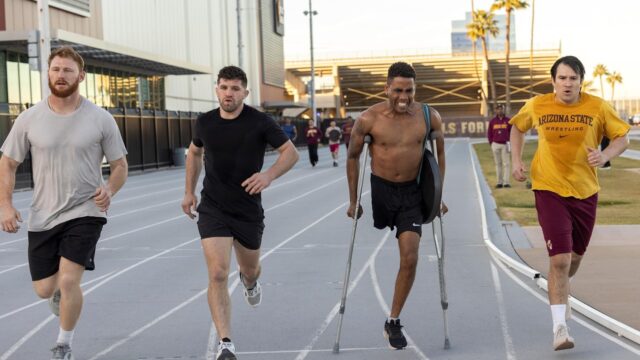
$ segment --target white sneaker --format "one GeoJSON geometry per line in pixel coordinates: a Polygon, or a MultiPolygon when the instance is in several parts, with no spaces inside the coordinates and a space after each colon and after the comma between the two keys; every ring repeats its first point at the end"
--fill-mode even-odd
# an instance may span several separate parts
{"type": "Polygon", "coordinates": [[[236,356],[235,355],[235,348],[232,342],[224,342],[221,340],[218,345],[216,356],[216,360],[237,360],[236,356]]]}
{"type": "Polygon", "coordinates": [[[554,334],[553,347],[555,351],[561,350],[570,349],[574,347],[574,339],[569,336],[568,329],[567,325],[559,325],[557,329],[554,334]]]}
{"type": "Polygon", "coordinates": [[[246,287],[242,273],[239,273],[240,280],[243,285],[244,289],[244,296],[246,301],[250,306],[255,307],[259,306],[261,302],[261,286],[259,281],[257,279],[253,288],[249,289],[246,287]]]}
{"type": "Polygon", "coordinates": [[[56,344],[56,346],[50,350],[53,352],[51,360],[74,360],[74,358],[72,354],[70,346],[67,344],[56,344]]]}
{"type": "Polygon", "coordinates": [[[57,289],[49,299],[48,301],[51,312],[56,316],[59,316],[60,302],[61,294],[60,289],[57,289]]]}

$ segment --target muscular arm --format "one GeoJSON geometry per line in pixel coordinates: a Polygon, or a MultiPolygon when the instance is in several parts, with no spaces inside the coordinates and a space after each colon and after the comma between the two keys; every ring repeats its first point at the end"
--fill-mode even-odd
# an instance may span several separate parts
{"type": "Polygon", "coordinates": [[[20,214],[13,206],[12,201],[12,196],[15,186],[15,177],[17,169],[20,163],[15,160],[3,155],[0,159],[0,225],[3,231],[14,233],[20,228],[17,223],[22,221],[20,214]]]}
{"type": "Polygon", "coordinates": [[[203,159],[204,147],[198,147],[191,143],[187,152],[185,176],[185,194],[181,206],[184,213],[192,219],[194,219],[197,206],[197,198],[195,194],[196,185],[201,171],[203,159]]]}
{"type": "Polygon", "coordinates": [[[299,155],[297,150],[291,141],[287,141],[277,149],[279,153],[279,156],[276,161],[265,173],[270,177],[272,181],[276,179],[281,176],[292,168],[299,159],[299,155]]]}
{"type": "MultiPolygon", "coordinates": [[[[347,157],[347,165],[346,165],[348,184],[350,205],[347,214],[350,217],[354,217],[357,198],[357,189],[360,171],[359,162],[364,145],[364,137],[371,131],[371,116],[368,112],[364,112],[361,117],[357,119],[352,129],[351,134],[347,157]]],[[[358,209],[358,217],[362,215],[362,210],[358,209]]]]}
{"type": "Polygon", "coordinates": [[[522,156],[524,144],[525,137],[525,133],[521,132],[516,126],[512,126],[510,134],[511,149],[512,167],[513,167],[512,174],[515,180],[522,182],[526,180],[526,175],[525,177],[526,170],[522,161],[522,156]]]}
{"type": "Polygon", "coordinates": [[[618,137],[610,141],[609,146],[604,150],[600,152],[596,149],[588,148],[588,160],[590,165],[600,167],[604,165],[605,163],[618,156],[628,148],[629,142],[628,134],[618,137]]]}
{"type": "Polygon", "coordinates": [[[446,166],[445,156],[444,135],[443,123],[439,114],[434,108],[430,108],[431,114],[432,124],[432,130],[435,136],[437,152],[438,154],[438,163],[441,176],[442,183],[442,187],[444,187],[444,182],[446,166]]]}
{"type": "Polygon", "coordinates": [[[113,196],[121,189],[125,182],[127,178],[128,174],[128,164],[126,158],[123,156],[122,158],[109,162],[110,168],[110,175],[107,184],[112,196],[113,196]]]}
{"type": "Polygon", "coordinates": [[[197,185],[197,181],[199,177],[202,167],[202,162],[204,150],[204,147],[198,147],[191,143],[188,150],[186,160],[186,171],[185,194],[195,195],[195,190],[197,185]]]}
{"type": "Polygon", "coordinates": [[[277,149],[279,153],[279,156],[275,163],[266,171],[259,173],[255,173],[241,184],[249,194],[255,194],[259,193],[268,187],[272,181],[278,178],[292,168],[294,164],[298,161],[299,155],[295,147],[291,141],[287,141],[277,149]]]}

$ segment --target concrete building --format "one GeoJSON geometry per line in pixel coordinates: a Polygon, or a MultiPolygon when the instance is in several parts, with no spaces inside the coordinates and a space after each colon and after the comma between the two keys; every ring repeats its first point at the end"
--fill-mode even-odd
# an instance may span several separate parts
{"type": "MultiPolygon", "coordinates": [[[[225,65],[241,65],[248,74],[250,95],[246,103],[260,107],[275,102],[285,102],[283,49],[284,21],[281,1],[274,0],[49,0],[51,48],[71,45],[85,57],[87,77],[81,89],[83,95],[101,106],[186,111],[206,111],[217,106],[214,90],[217,71],[225,65]]],[[[28,44],[37,44],[38,28],[37,4],[36,0],[2,0],[0,4],[0,103],[8,104],[12,114],[40,100],[40,74],[28,64],[36,62],[28,44]]]]}

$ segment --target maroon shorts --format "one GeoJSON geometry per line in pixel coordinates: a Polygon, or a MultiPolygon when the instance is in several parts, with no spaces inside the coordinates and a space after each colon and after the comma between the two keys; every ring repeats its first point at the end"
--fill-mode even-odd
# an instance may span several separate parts
{"type": "Polygon", "coordinates": [[[579,199],[572,197],[562,197],[550,191],[535,190],[535,200],[539,223],[541,225],[549,257],[558,254],[574,252],[579,255],[583,255],[587,249],[595,223],[598,195],[597,193],[586,199],[579,199]]]}
{"type": "Polygon", "coordinates": [[[330,152],[337,152],[339,148],[340,144],[338,143],[334,144],[330,144],[329,146],[330,148],[330,152]]]}

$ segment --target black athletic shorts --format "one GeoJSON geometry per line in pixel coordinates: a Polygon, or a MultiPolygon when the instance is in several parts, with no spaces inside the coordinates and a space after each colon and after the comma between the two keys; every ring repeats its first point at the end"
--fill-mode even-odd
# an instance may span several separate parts
{"type": "Polygon", "coordinates": [[[98,217],[81,217],[64,222],[46,231],[28,232],[28,257],[31,276],[33,281],[41,280],[57,273],[59,269],[60,258],[63,257],[77,264],[85,266],[85,270],[95,270],[94,260],[96,245],[99,239],[103,225],[107,222],[106,218],[98,217]]]}
{"type": "Polygon", "coordinates": [[[421,194],[417,182],[413,181],[398,183],[392,182],[371,174],[371,191],[374,226],[379,229],[389,227],[393,230],[397,226],[396,237],[397,239],[402,232],[411,231],[416,233],[421,236],[422,228],[421,194]]]}
{"type": "Polygon", "coordinates": [[[202,239],[214,237],[232,237],[240,243],[244,247],[251,250],[256,250],[260,249],[262,237],[265,225],[262,219],[254,222],[242,220],[238,219],[231,214],[226,213],[204,199],[198,206],[197,210],[199,215],[197,223],[199,232],[202,239]]]}

